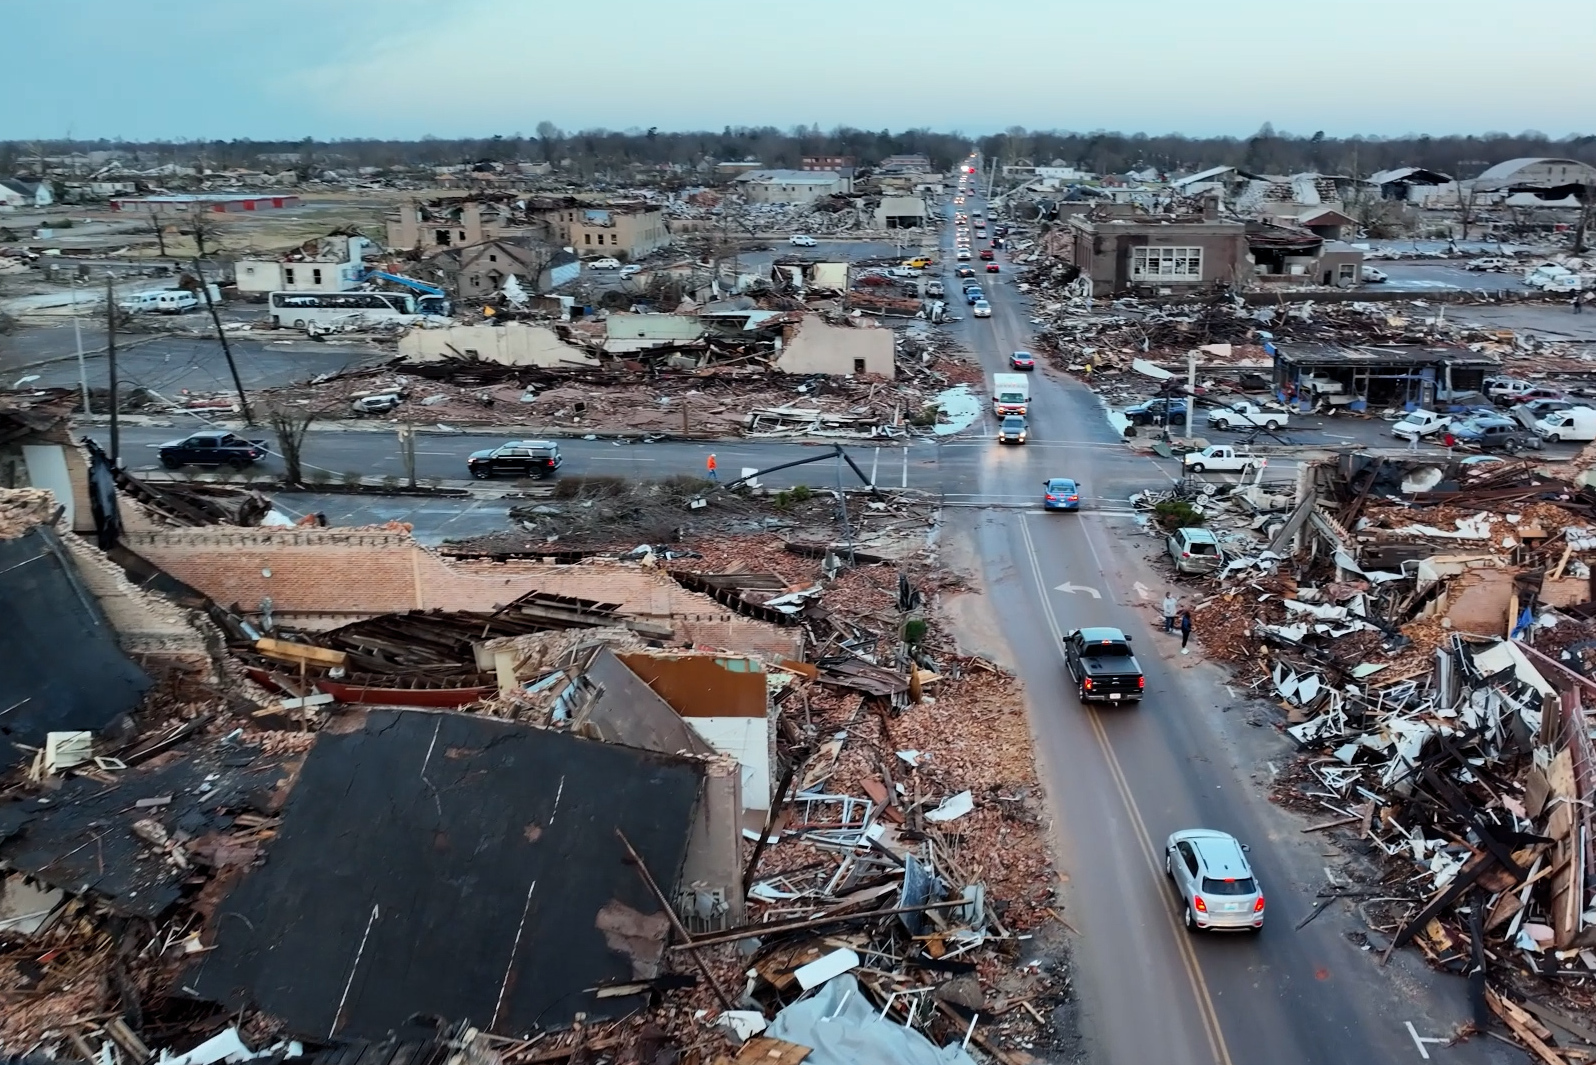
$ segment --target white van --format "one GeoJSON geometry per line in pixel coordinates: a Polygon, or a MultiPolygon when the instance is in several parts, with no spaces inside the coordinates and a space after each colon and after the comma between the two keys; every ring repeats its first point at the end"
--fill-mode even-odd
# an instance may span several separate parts
{"type": "Polygon", "coordinates": [[[172,314],[178,314],[197,309],[200,305],[200,300],[191,292],[184,290],[167,290],[156,294],[156,299],[154,310],[159,313],[172,314]]]}
{"type": "Polygon", "coordinates": [[[1536,433],[1549,442],[1571,441],[1586,442],[1596,440],[1596,409],[1585,407],[1574,407],[1566,410],[1553,412],[1536,422],[1534,428],[1536,433]]]}

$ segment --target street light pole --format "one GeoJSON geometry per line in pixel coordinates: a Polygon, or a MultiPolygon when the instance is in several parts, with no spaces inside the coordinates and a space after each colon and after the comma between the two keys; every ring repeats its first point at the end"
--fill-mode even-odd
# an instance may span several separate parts
{"type": "Polygon", "coordinates": [[[72,308],[77,360],[79,370],[83,412],[85,416],[92,414],[81,331],[81,325],[78,310],[78,302],[79,282],[74,280],[72,292],[72,308]]]}

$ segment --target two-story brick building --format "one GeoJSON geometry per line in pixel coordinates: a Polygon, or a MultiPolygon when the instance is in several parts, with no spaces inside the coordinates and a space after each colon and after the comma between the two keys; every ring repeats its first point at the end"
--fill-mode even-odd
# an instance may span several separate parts
{"type": "Polygon", "coordinates": [[[1236,288],[1249,278],[1248,242],[1244,223],[1219,219],[1214,204],[1201,215],[1150,215],[1130,205],[1101,205],[1085,215],[1068,219],[1074,262],[1090,280],[1094,297],[1139,291],[1155,295],[1211,290],[1222,284],[1236,288]]]}

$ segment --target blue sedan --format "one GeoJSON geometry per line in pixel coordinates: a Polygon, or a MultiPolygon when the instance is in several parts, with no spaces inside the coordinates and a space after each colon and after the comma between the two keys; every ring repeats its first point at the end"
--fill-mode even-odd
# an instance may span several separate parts
{"type": "Polygon", "coordinates": [[[1078,510],[1080,506],[1080,486],[1075,480],[1064,478],[1053,478],[1045,481],[1044,509],[1078,510]]]}

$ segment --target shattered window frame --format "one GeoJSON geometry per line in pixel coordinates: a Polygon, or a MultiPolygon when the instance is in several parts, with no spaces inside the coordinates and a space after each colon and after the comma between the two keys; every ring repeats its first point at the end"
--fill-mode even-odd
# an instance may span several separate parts
{"type": "Polygon", "coordinates": [[[1133,249],[1131,268],[1131,279],[1150,279],[1164,281],[1202,281],[1202,265],[1203,249],[1199,247],[1140,247],[1133,249]]]}

